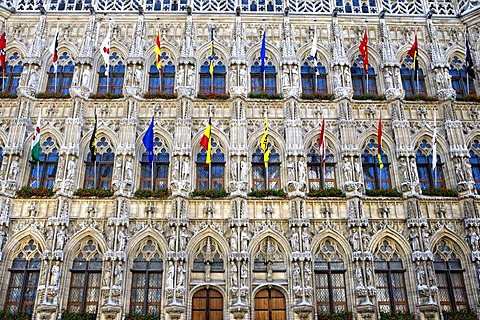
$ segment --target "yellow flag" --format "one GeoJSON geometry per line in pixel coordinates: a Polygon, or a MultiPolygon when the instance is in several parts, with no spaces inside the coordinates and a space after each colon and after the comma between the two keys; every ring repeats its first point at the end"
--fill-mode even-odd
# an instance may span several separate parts
{"type": "Polygon", "coordinates": [[[264,152],[264,160],[265,166],[267,169],[268,165],[269,157],[270,153],[270,149],[268,147],[268,139],[269,135],[268,128],[268,119],[266,116],[265,121],[265,131],[262,137],[261,143],[260,146],[261,148],[264,152]]]}

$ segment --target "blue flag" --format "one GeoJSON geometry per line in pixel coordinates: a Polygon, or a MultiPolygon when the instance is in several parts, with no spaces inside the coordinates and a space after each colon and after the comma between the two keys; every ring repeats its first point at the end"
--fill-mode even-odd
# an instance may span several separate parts
{"type": "Polygon", "coordinates": [[[151,167],[152,164],[154,159],[154,151],[153,153],[154,145],[154,118],[152,115],[152,120],[142,140],[145,147],[147,151],[149,159],[149,163],[151,167]]]}
{"type": "Polygon", "coordinates": [[[265,30],[263,35],[261,49],[260,53],[261,67],[261,72],[263,72],[265,71],[265,67],[266,49],[266,30],[265,30]]]}

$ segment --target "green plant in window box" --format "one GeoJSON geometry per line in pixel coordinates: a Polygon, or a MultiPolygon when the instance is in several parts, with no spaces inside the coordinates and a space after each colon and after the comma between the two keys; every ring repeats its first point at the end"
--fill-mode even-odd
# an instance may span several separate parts
{"type": "Polygon", "coordinates": [[[443,311],[443,316],[444,320],[478,320],[477,314],[472,310],[467,309],[467,310],[447,311],[443,311]]]}
{"type": "Polygon", "coordinates": [[[351,312],[337,312],[333,313],[323,312],[319,312],[318,315],[318,320],[352,320],[353,318],[353,313],[351,312]]]}
{"type": "Polygon", "coordinates": [[[125,315],[125,320],[156,320],[160,319],[159,315],[157,314],[147,314],[133,313],[129,313],[125,315]]]}
{"type": "Polygon", "coordinates": [[[270,94],[266,92],[250,92],[248,95],[249,98],[256,99],[262,99],[275,100],[279,100],[283,99],[283,96],[280,94],[270,94]]]}
{"type": "Polygon", "coordinates": [[[149,92],[144,94],[144,98],[147,99],[173,99],[177,98],[177,97],[176,93],[165,93],[161,92],[151,93],[149,92]]]}
{"type": "Polygon", "coordinates": [[[385,312],[380,312],[380,320],[415,320],[415,315],[407,312],[395,312],[391,313],[385,312]]]}
{"type": "Polygon", "coordinates": [[[386,100],[386,96],[385,95],[381,95],[369,93],[365,93],[363,94],[353,95],[352,99],[355,100],[368,100],[381,101],[386,100]]]}
{"type": "Polygon", "coordinates": [[[0,92],[0,99],[16,99],[18,96],[19,95],[8,92],[0,92]]]}
{"type": "Polygon", "coordinates": [[[318,189],[311,189],[307,195],[309,197],[317,198],[320,197],[345,197],[345,196],[344,192],[340,189],[339,189],[331,187],[330,188],[318,189]]]}
{"type": "Polygon", "coordinates": [[[151,198],[162,199],[166,199],[171,195],[171,191],[168,189],[158,189],[154,191],[148,190],[142,190],[140,189],[134,192],[134,198],[143,199],[151,198]]]}
{"type": "Polygon", "coordinates": [[[366,193],[367,196],[376,197],[402,197],[403,195],[398,190],[394,188],[395,189],[370,189],[372,190],[367,189],[365,193],[366,193]]]}
{"type": "Polygon", "coordinates": [[[43,99],[69,99],[70,97],[70,95],[68,94],[52,92],[45,92],[41,93],[37,93],[36,95],[36,98],[43,99]]]}
{"type": "Polygon", "coordinates": [[[332,101],[334,96],[332,95],[334,94],[324,94],[316,92],[309,94],[302,93],[301,98],[301,99],[308,100],[327,100],[332,101]]]}
{"type": "Polygon", "coordinates": [[[480,102],[480,97],[476,95],[469,95],[465,96],[457,96],[456,99],[457,101],[470,102],[480,102]]]}
{"type": "Polygon", "coordinates": [[[97,316],[96,314],[88,313],[73,313],[65,311],[65,312],[62,313],[61,320],[95,320],[97,316]]]}
{"type": "Polygon", "coordinates": [[[438,98],[421,94],[414,94],[416,95],[405,96],[404,99],[406,101],[438,101],[438,98]]]}
{"type": "Polygon", "coordinates": [[[222,100],[226,100],[230,97],[229,94],[214,93],[208,92],[210,93],[198,93],[197,98],[200,99],[205,99],[222,100]]]}
{"type": "Polygon", "coordinates": [[[247,194],[250,197],[264,198],[265,197],[277,197],[286,198],[286,194],[284,190],[282,189],[278,190],[272,189],[267,189],[265,190],[250,190],[252,191],[247,194]]]}
{"type": "Polygon", "coordinates": [[[110,93],[98,93],[90,95],[89,98],[94,99],[119,99],[124,97],[123,94],[116,94],[112,93],[108,92],[110,93]]]}
{"type": "Polygon", "coordinates": [[[15,195],[19,198],[27,199],[25,198],[34,198],[32,197],[39,198],[44,198],[53,197],[54,193],[52,188],[42,188],[44,187],[38,188],[34,188],[30,186],[24,186],[17,191],[15,195]]]}
{"type": "Polygon", "coordinates": [[[431,188],[429,189],[422,189],[422,194],[426,196],[430,196],[449,197],[458,197],[458,192],[455,190],[451,189],[431,188]]]}
{"type": "Polygon", "coordinates": [[[3,320],[29,320],[31,317],[32,316],[25,313],[19,312],[14,312],[0,311],[0,319],[3,320]]]}
{"type": "Polygon", "coordinates": [[[87,197],[95,197],[102,198],[109,197],[113,196],[113,191],[109,189],[104,189],[86,188],[88,189],[79,188],[74,192],[74,196],[77,196],[82,198],[87,197]]]}
{"type": "Polygon", "coordinates": [[[215,189],[208,189],[204,190],[192,190],[194,191],[190,194],[192,197],[211,198],[213,199],[218,198],[223,198],[228,197],[229,194],[223,189],[219,190],[215,189]]]}

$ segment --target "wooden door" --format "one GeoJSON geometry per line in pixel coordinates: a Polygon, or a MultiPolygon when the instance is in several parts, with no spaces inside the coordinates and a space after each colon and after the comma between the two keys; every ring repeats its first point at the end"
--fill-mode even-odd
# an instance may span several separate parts
{"type": "Polygon", "coordinates": [[[254,320],[286,320],[286,304],[284,295],[278,290],[271,288],[267,288],[261,290],[256,294],[254,303],[255,313],[254,320]]]}
{"type": "Polygon", "coordinates": [[[203,289],[196,292],[192,299],[192,319],[199,320],[223,320],[223,298],[221,294],[217,290],[213,289],[203,289]]]}

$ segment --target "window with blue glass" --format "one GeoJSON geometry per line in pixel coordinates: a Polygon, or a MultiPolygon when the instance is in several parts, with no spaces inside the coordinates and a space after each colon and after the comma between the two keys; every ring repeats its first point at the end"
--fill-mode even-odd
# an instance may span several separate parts
{"type": "Polygon", "coordinates": [[[460,60],[456,55],[451,62],[449,73],[451,76],[452,87],[454,88],[458,97],[473,95],[476,95],[474,83],[474,79],[467,75],[466,68],[464,64],[464,61],[460,60]]]}
{"type": "Polygon", "coordinates": [[[380,169],[380,165],[378,161],[377,151],[378,149],[378,145],[372,138],[368,143],[361,157],[363,170],[364,183],[367,190],[380,189],[390,189],[391,185],[389,171],[389,163],[387,155],[382,151],[381,157],[384,168],[380,169]]]}
{"type": "Polygon", "coordinates": [[[359,95],[367,93],[373,94],[377,94],[377,90],[376,77],[375,71],[369,63],[368,70],[368,79],[365,71],[363,67],[363,59],[361,55],[355,60],[351,69],[352,83],[354,94],[359,95]]]}
{"type": "Polygon", "coordinates": [[[106,93],[121,94],[123,90],[124,79],[125,73],[125,66],[121,60],[117,53],[110,54],[110,62],[108,78],[105,73],[106,69],[104,64],[100,67],[99,76],[98,93],[106,93]]]}
{"type": "Polygon", "coordinates": [[[402,63],[400,71],[402,84],[406,96],[411,96],[416,94],[421,95],[427,95],[426,87],[425,78],[422,68],[418,68],[417,74],[418,76],[418,81],[416,81],[415,76],[415,72],[413,66],[413,60],[408,54],[402,63]]]}
{"type": "Polygon", "coordinates": [[[55,180],[57,169],[59,157],[57,147],[55,143],[50,136],[41,144],[39,159],[40,157],[40,162],[32,161],[31,171],[29,185],[34,188],[52,188],[55,180]]]}
{"type": "Polygon", "coordinates": [[[211,138],[212,139],[211,144],[212,144],[211,151],[211,163],[206,165],[206,150],[202,148],[200,152],[197,154],[196,163],[196,169],[197,173],[196,180],[196,190],[207,190],[212,189],[217,190],[221,190],[225,189],[224,183],[225,169],[225,156],[223,152],[218,144],[215,139],[211,138]]]}
{"type": "Polygon", "coordinates": [[[115,155],[110,144],[104,136],[99,140],[97,140],[97,147],[96,160],[94,164],[94,162],[90,162],[91,156],[90,152],[88,153],[86,165],[86,170],[84,186],[85,188],[106,189],[110,189],[112,181],[115,155]]]}
{"type": "Polygon", "coordinates": [[[2,146],[4,145],[0,146],[0,171],[3,163],[3,156],[4,158],[3,154],[3,150],[4,146],[2,146]]]}
{"type": "Polygon", "coordinates": [[[157,69],[156,64],[151,65],[149,71],[149,86],[148,93],[164,93],[169,94],[174,92],[175,74],[175,66],[171,61],[167,61],[169,58],[164,51],[161,56],[162,65],[161,70],[157,69]]]}
{"type": "Polygon", "coordinates": [[[445,184],[443,172],[443,165],[440,157],[437,152],[437,159],[436,166],[435,170],[432,170],[432,148],[431,144],[427,142],[427,140],[423,139],[420,144],[418,149],[416,153],[416,161],[418,176],[420,183],[422,189],[426,189],[437,188],[445,189],[445,184]]]}
{"type": "Polygon", "coordinates": [[[268,189],[279,190],[280,188],[280,164],[281,166],[280,156],[277,152],[275,148],[269,144],[270,154],[268,165],[268,168],[265,168],[264,159],[264,153],[260,148],[256,149],[252,156],[252,164],[253,186],[253,190],[264,190],[268,189]]]}
{"type": "Polygon", "coordinates": [[[154,139],[154,159],[151,167],[149,162],[148,153],[146,152],[143,153],[141,159],[141,170],[140,189],[145,190],[152,190],[152,165],[153,167],[154,190],[168,189],[168,174],[170,159],[169,154],[163,141],[161,141],[158,137],[154,139]]]}
{"type": "Polygon", "coordinates": [[[302,93],[306,95],[310,95],[314,93],[327,94],[327,82],[326,78],[327,74],[326,69],[319,61],[316,66],[312,65],[314,62],[313,57],[309,57],[306,61],[301,68],[302,89],[302,93]]]}
{"type": "Polygon", "coordinates": [[[47,93],[55,93],[68,94],[70,88],[72,84],[73,75],[74,71],[74,65],[69,56],[65,51],[63,54],[59,56],[57,66],[57,71],[55,74],[54,65],[50,66],[48,74],[47,87],[47,93]]]}
{"type": "Polygon", "coordinates": [[[200,93],[205,94],[211,93],[224,95],[226,92],[225,88],[226,74],[226,68],[221,61],[217,62],[214,62],[213,74],[210,74],[210,65],[208,61],[205,61],[203,65],[200,68],[200,93]]]}
{"type": "Polygon", "coordinates": [[[251,92],[256,93],[260,93],[275,94],[277,93],[276,86],[276,80],[277,72],[275,67],[272,62],[266,62],[265,70],[262,74],[261,70],[261,66],[259,62],[255,62],[251,68],[251,92]]]}
{"type": "MultiPolygon", "coordinates": [[[[471,166],[471,171],[472,169],[471,175],[476,185],[477,190],[480,190],[480,156],[479,158],[480,152],[480,145],[479,140],[474,140],[469,152],[470,155],[469,162],[471,166]]],[[[466,175],[468,176],[471,174],[467,173],[466,175]]]]}
{"type": "Polygon", "coordinates": [[[325,160],[325,164],[323,168],[322,163],[322,156],[320,151],[318,147],[318,142],[315,142],[315,144],[312,148],[307,155],[308,178],[309,182],[309,191],[318,190],[328,188],[333,188],[336,186],[335,169],[336,163],[335,158],[328,148],[326,149],[325,160]]]}
{"type": "Polygon", "coordinates": [[[2,73],[2,79],[1,77],[2,84],[1,91],[11,94],[17,94],[17,88],[19,85],[20,77],[23,70],[23,65],[17,52],[16,52],[6,58],[6,74],[3,74],[3,69],[4,68],[0,68],[0,72],[2,73]]]}

